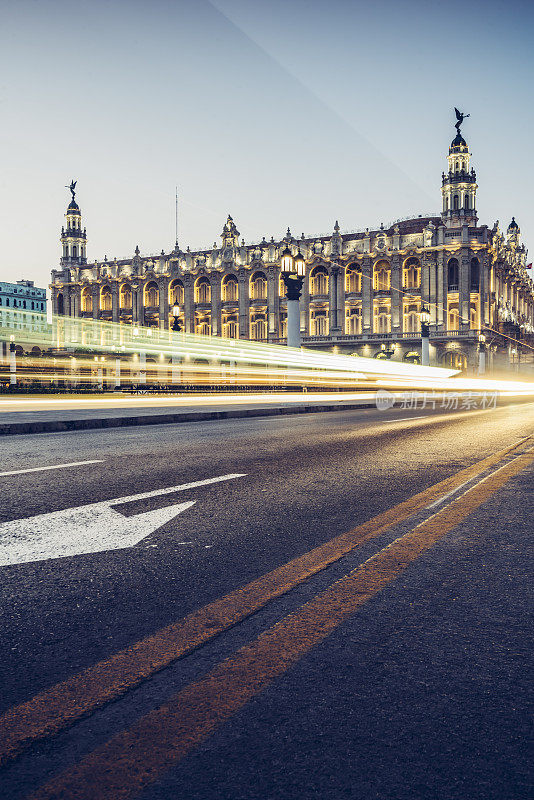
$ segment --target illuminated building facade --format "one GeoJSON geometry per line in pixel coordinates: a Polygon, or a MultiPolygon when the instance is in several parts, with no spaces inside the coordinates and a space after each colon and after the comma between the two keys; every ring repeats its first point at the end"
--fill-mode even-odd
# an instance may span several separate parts
{"type": "Polygon", "coordinates": [[[534,286],[526,268],[526,250],[520,241],[520,229],[513,218],[505,233],[478,222],[476,207],[477,184],[467,144],[459,132],[449,147],[447,172],[442,175],[442,212],[404,220],[376,229],[342,233],[336,221],[331,235],[293,237],[289,230],[283,239],[246,244],[229,215],[219,239],[211,249],[184,252],[178,247],[154,256],[142,256],[137,246],[131,259],[86,263],[86,233],[81,224],[81,212],[73,197],[61,236],[63,251],[59,270],[52,270],[53,313],[169,329],[173,322],[173,307],[179,306],[180,328],[191,333],[283,343],[286,335],[286,303],[284,285],[280,275],[280,255],[286,247],[305,256],[306,271],[300,308],[302,346],[418,363],[421,352],[420,310],[424,304],[430,309],[430,351],[432,363],[457,368],[475,367],[480,332],[485,333],[490,365],[506,365],[534,335],[534,286]]]}

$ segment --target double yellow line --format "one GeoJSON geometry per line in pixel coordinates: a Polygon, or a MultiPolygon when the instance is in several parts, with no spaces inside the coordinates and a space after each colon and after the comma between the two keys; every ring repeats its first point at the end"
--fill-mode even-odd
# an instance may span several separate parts
{"type": "Polygon", "coordinates": [[[488,472],[490,473],[441,510],[399,538],[244,647],[199,680],[175,695],[163,707],[151,712],[83,759],[79,764],[56,777],[31,796],[35,800],[59,798],[103,800],[133,797],[181,758],[246,703],[355,612],[357,608],[401,574],[417,558],[513,477],[534,461],[533,451],[517,454],[524,441],[503,450],[441,482],[355,528],[195,612],[187,617],[8,711],[0,720],[0,756],[5,762],[31,742],[58,731],[124,693],[170,663],[198,647],[353,550],[363,542],[404,521],[488,472]]]}

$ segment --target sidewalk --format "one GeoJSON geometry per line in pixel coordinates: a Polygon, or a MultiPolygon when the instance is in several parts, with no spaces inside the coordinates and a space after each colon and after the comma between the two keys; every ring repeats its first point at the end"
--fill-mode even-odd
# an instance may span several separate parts
{"type": "Polygon", "coordinates": [[[83,397],[63,396],[21,396],[0,398],[0,435],[33,433],[171,423],[196,422],[211,420],[279,415],[356,409],[375,406],[374,392],[352,393],[267,394],[223,396],[218,395],[146,397],[117,395],[105,397],[97,396],[83,397]]]}

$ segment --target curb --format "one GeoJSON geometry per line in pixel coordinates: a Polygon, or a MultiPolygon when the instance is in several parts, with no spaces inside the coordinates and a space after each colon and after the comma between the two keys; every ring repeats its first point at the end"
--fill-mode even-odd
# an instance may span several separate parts
{"type": "Polygon", "coordinates": [[[375,403],[366,402],[358,404],[320,405],[306,405],[290,407],[261,408],[253,409],[240,409],[203,412],[188,412],[120,417],[110,417],[64,420],[48,420],[28,422],[0,424],[0,435],[32,434],[39,433],[111,428],[163,424],[170,424],[253,417],[264,417],[333,411],[353,410],[376,407],[375,403]]]}

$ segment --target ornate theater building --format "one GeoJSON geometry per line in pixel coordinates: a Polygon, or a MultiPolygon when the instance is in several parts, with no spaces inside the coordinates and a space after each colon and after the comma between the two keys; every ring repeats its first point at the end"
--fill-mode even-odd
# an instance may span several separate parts
{"type": "Polygon", "coordinates": [[[477,183],[467,144],[459,131],[449,147],[447,171],[442,174],[442,211],[438,214],[407,219],[379,229],[342,233],[337,221],[330,236],[293,238],[288,228],[285,238],[246,245],[230,215],[212,249],[184,252],[176,245],[172,251],[145,257],[136,247],[131,259],[86,262],[86,233],[73,191],[61,237],[63,251],[59,269],[51,271],[53,311],[59,315],[106,320],[125,324],[171,328],[176,311],[181,329],[189,333],[284,343],[286,335],[286,309],[285,290],[280,271],[281,252],[288,246],[295,255],[299,249],[307,264],[300,305],[302,346],[352,354],[419,362],[421,351],[420,309],[425,305],[430,311],[430,363],[463,369],[475,366],[481,333],[485,336],[489,366],[504,367],[532,352],[534,324],[534,287],[526,266],[526,248],[521,244],[519,226],[513,218],[504,233],[498,227],[479,224],[476,207],[477,183]]]}

